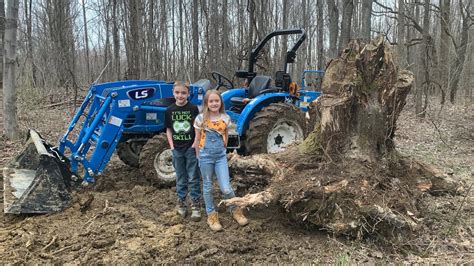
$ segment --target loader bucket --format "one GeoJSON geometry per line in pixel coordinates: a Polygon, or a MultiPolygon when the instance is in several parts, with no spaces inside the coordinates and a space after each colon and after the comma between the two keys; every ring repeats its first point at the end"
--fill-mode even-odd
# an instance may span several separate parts
{"type": "Polygon", "coordinates": [[[4,212],[17,214],[22,213],[47,213],[56,212],[68,207],[71,201],[71,196],[69,192],[71,179],[68,163],[57,153],[41,138],[37,132],[30,130],[29,138],[24,151],[15,158],[8,166],[3,169],[4,183],[4,212]]]}

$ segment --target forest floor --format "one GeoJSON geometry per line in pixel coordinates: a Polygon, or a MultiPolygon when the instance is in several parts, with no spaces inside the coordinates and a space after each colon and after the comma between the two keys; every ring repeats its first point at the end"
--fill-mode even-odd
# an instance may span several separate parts
{"type": "MultiPolygon", "coordinates": [[[[426,194],[422,200],[428,211],[424,218],[425,229],[415,238],[382,243],[369,237],[358,240],[351,238],[333,236],[325,231],[293,224],[279,207],[274,206],[250,208],[246,211],[251,223],[245,227],[239,227],[224,210],[220,209],[224,232],[214,233],[210,231],[204,219],[197,223],[179,217],[175,212],[175,193],[173,189],[159,189],[142,182],[137,170],[122,163],[115,154],[104,173],[98,179],[98,183],[93,187],[74,192],[74,204],[63,212],[46,215],[12,215],[0,213],[0,263],[134,263],[141,262],[183,263],[357,263],[377,262],[427,263],[463,263],[470,264],[474,262],[474,229],[473,225],[474,199],[471,186],[474,182],[474,104],[446,105],[438,116],[439,107],[432,98],[432,107],[423,121],[415,117],[413,103],[410,98],[400,117],[396,134],[396,144],[402,154],[433,165],[448,174],[467,183],[466,191],[462,195],[435,197],[426,194]],[[92,199],[90,207],[84,210],[79,203],[92,199]]],[[[50,107],[34,99],[20,96],[19,119],[23,135],[28,127],[36,129],[51,143],[55,143],[66,128],[72,116],[72,107],[65,105],[50,107]]],[[[22,149],[23,140],[12,142],[0,137],[0,169],[22,149]]],[[[0,183],[4,183],[0,172],[0,183]]]]}

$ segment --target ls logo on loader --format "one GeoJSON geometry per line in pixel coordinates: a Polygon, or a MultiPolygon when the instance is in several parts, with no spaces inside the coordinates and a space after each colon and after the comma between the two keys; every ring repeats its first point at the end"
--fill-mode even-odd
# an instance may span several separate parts
{"type": "Polygon", "coordinates": [[[129,97],[132,99],[137,100],[141,100],[149,98],[153,96],[155,92],[155,88],[141,88],[139,89],[131,90],[127,92],[129,97]]]}

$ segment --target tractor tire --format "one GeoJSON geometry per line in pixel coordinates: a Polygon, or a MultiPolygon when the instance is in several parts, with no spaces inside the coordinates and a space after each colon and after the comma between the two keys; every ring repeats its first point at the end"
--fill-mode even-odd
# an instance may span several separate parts
{"type": "Polygon", "coordinates": [[[126,164],[132,167],[137,168],[139,167],[139,155],[143,146],[146,143],[142,141],[135,141],[132,139],[129,140],[124,142],[119,142],[116,148],[119,159],[126,164]]]}
{"type": "Polygon", "coordinates": [[[304,112],[295,106],[290,104],[282,103],[273,103],[259,111],[249,123],[249,127],[246,132],[245,149],[247,154],[270,153],[275,153],[284,150],[287,146],[292,144],[297,141],[302,141],[307,135],[306,121],[304,112]]]}
{"type": "Polygon", "coordinates": [[[161,133],[149,139],[143,147],[140,153],[139,166],[140,173],[146,180],[154,185],[157,185],[163,187],[175,186],[176,176],[172,161],[172,152],[168,144],[167,138],[165,133],[161,133]]]}

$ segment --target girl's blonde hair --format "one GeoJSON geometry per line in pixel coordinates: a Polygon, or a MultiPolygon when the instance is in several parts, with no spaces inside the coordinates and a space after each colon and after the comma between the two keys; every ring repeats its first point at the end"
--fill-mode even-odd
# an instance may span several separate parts
{"type": "Polygon", "coordinates": [[[219,109],[219,113],[224,114],[225,112],[223,99],[220,93],[216,90],[208,90],[205,95],[203,101],[204,105],[203,106],[203,122],[204,128],[206,125],[210,115],[209,112],[208,101],[211,94],[217,94],[221,102],[221,105],[219,109]]]}

